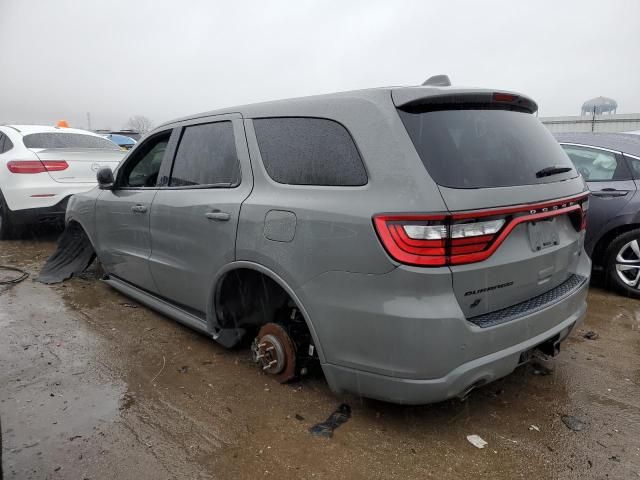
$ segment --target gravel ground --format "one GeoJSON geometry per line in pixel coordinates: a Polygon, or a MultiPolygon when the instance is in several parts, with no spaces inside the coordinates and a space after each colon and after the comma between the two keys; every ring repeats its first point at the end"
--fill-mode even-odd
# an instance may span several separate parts
{"type": "MultiPolygon", "coordinates": [[[[267,478],[370,479],[374,478],[609,479],[640,478],[640,302],[591,287],[587,322],[564,343],[562,353],[548,364],[552,372],[526,365],[504,379],[473,392],[465,402],[453,401],[422,407],[402,407],[354,397],[335,397],[320,375],[284,387],[263,374],[251,363],[249,349],[224,350],[211,340],[141,306],[98,281],[77,279],[51,287],[28,280],[11,287],[0,287],[0,409],[4,473],[6,479],[244,479],[267,478]],[[343,401],[352,407],[352,417],[328,439],[311,436],[308,428],[328,417],[343,401]],[[466,436],[476,434],[489,444],[481,450],[471,445],[466,436]],[[594,340],[583,337],[589,331],[595,332],[594,340]]],[[[35,275],[55,246],[52,238],[0,242],[0,264],[20,266],[35,275]]]]}

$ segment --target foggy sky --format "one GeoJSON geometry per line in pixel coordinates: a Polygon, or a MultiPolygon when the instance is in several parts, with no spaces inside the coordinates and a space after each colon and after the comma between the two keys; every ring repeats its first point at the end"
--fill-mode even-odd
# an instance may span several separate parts
{"type": "Polygon", "coordinates": [[[51,123],[64,118],[73,126],[87,127],[86,112],[91,112],[92,128],[122,128],[131,115],[146,115],[156,124],[184,115],[244,103],[386,85],[416,85],[435,74],[445,73],[458,85],[500,88],[524,92],[538,101],[541,116],[579,114],[582,102],[597,95],[610,96],[618,101],[618,113],[640,112],[640,2],[635,0],[528,1],[308,1],[194,1],[0,0],[0,123],[51,123]]]}

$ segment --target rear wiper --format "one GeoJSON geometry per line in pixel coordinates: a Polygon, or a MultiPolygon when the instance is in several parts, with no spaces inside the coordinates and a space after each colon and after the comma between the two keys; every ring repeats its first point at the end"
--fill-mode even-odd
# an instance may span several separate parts
{"type": "Polygon", "coordinates": [[[568,172],[574,169],[570,167],[550,166],[540,170],[540,171],[536,172],[536,177],[539,178],[545,177],[568,172]]]}

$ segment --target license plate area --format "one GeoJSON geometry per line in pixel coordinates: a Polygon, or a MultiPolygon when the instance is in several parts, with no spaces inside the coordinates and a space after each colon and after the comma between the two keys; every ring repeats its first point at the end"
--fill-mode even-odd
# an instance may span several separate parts
{"type": "Polygon", "coordinates": [[[530,244],[533,251],[539,251],[559,244],[559,237],[558,230],[555,218],[532,222],[528,222],[528,231],[530,244]]]}

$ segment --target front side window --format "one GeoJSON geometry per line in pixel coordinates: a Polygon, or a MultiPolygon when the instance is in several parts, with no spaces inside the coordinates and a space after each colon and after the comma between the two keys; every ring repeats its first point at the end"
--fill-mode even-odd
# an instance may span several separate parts
{"type": "Polygon", "coordinates": [[[202,186],[231,187],[238,185],[240,181],[240,173],[232,124],[229,120],[220,122],[188,126],[184,128],[175,157],[169,185],[175,187],[202,186]]]}
{"type": "Polygon", "coordinates": [[[332,120],[319,118],[295,117],[284,117],[280,118],[265,118],[253,120],[255,132],[264,166],[269,176],[278,183],[294,185],[350,186],[361,186],[367,184],[368,178],[361,157],[351,136],[344,126],[332,120]]]}
{"type": "Polygon", "coordinates": [[[568,145],[561,145],[573,163],[578,172],[583,176],[586,181],[603,181],[624,180],[629,178],[623,163],[618,161],[617,157],[614,153],[602,150],[568,145]]]}
{"type": "Polygon", "coordinates": [[[155,187],[157,182],[159,172],[167,147],[171,133],[170,131],[152,137],[147,140],[134,152],[132,157],[124,164],[121,176],[121,181],[119,186],[123,187],[136,188],[155,187]]]}

